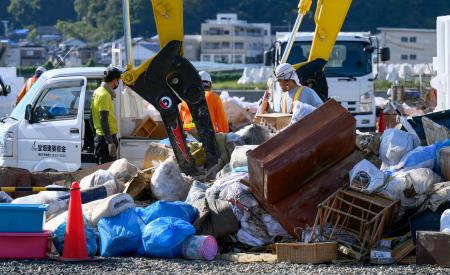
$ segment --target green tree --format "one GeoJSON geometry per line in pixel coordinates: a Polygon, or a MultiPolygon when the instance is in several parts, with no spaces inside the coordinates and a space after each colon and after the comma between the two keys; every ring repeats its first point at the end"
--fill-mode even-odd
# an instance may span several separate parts
{"type": "Polygon", "coordinates": [[[73,5],[73,0],[8,0],[9,4],[7,8],[8,13],[12,16],[15,23],[15,25],[23,27],[31,25],[37,26],[42,25],[52,25],[56,24],[57,20],[61,18],[65,18],[65,20],[74,20],[76,16],[73,5]]]}
{"type": "Polygon", "coordinates": [[[54,69],[54,67],[53,63],[49,60],[42,66],[44,67],[48,70],[54,69]]]}
{"type": "Polygon", "coordinates": [[[86,63],[85,66],[88,67],[95,67],[96,65],[96,63],[94,59],[90,58],[86,63]]]}
{"type": "Polygon", "coordinates": [[[76,0],[73,2],[78,21],[74,22],[64,21],[59,21],[57,25],[58,29],[68,36],[85,40],[89,42],[98,42],[101,40],[108,40],[120,38],[123,34],[122,19],[122,11],[121,0],[76,0]]]}

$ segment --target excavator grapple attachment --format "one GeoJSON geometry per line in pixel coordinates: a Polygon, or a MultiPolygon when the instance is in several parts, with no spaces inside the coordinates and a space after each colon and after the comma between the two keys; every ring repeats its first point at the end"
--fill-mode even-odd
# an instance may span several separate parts
{"type": "Polygon", "coordinates": [[[199,172],[194,160],[190,153],[185,140],[185,135],[179,113],[178,106],[183,99],[189,107],[193,120],[197,126],[198,136],[204,147],[206,152],[206,158],[205,167],[209,168],[217,164],[220,154],[216,143],[214,130],[212,124],[206,101],[205,94],[200,77],[197,71],[189,61],[181,55],[182,45],[181,41],[172,40],[165,45],[147,64],[143,64],[146,68],[140,67],[135,70],[141,73],[128,72],[128,75],[132,75],[133,82],[127,81],[127,73],[124,74],[124,83],[150,103],[160,112],[163,121],[176,158],[179,165],[183,172],[189,175],[195,175],[199,172]]]}

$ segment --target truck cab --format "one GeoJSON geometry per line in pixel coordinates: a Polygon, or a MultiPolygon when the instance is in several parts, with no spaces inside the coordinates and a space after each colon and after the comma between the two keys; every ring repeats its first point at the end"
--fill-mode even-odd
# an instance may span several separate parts
{"type": "MultiPolygon", "coordinates": [[[[100,84],[103,77],[104,68],[65,68],[46,71],[38,80],[13,110],[10,115],[0,120],[0,166],[6,166],[23,168],[33,171],[75,171],[83,167],[95,165],[95,160],[93,152],[93,144],[94,134],[89,123],[90,117],[90,104],[93,92],[100,84]]],[[[129,137],[129,130],[125,131],[130,121],[121,117],[122,109],[139,109],[139,106],[126,106],[133,103],[122,99],[124,94],[133,92],[119,87],[116,91],[115,112],[119,127],[119,157],[126,157],[137,166],[142,167],[146,148],[152,140],[129,137]]],[[[139,100],[134,102],[144,102],[139,100]]],[[[139,97],[136,93],[134,96],[139,97]]]]}
{"type": "MultiPolygon", "coordinates": [[[[346,33],[340,32],[337,39],[324,70],[328,86],[328,96],[341,103],[349,112],[353,114],[357,122],[357,128],[363,131],[374,131],[376,122],[375,111],[374,88],[374,81],[376,77],[373,71],[374,48],[379,48],[375,44],[376,39],[368,33],[346,33]]],[[[307,61],[311,47],[314,33],[298,33],[293,44],[291,51],[287,60],[288,63],[293,64],[299,63],[307,61]]],[[[276,33],[276,41],[272,53],[272,62],[277,65],[286,46],[289,33],[276,33]]],[[[276,102],[281,99],[282,91],[276,84],[273,94],[273,101],[276,102]]],[[[275,110],[274,111],[279,112],[282,110],[275,110]]]]}

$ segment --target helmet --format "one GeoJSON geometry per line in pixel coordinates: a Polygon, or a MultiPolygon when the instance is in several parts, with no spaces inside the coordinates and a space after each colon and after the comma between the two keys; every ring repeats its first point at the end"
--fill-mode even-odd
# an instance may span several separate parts
{"type": "Polygon", "coordinates": [[[48,70],[44,67],[42,66],[39,66],[35,71],[34,75],[38,77],[40,77],[43,73],[47,71],[48,70]]]}
{"type": "Polygon", "coordinates": [[[277,79],[289,80],[293,80],[298,86],[301,86],[300,81],[296,72],[294,68],[291,64],[287,63],[283,63],[279,65],[278,65],[275,70],[275,75],[277,79]]]}
{"type": "Polygon", "coordinates": [[[203,81],[208,82],[212,82],[212,81],[211,77],[209,73],[205,71],[200,71],[199,74],[203,83],[203,81]]]}
{"type": "Polygon", "coordinates": [[[105,69],[104,74],[104,81],[106,82],[110,82],[114,80],[115,79],[120,79],[121,77],[122,71],[118,68],[113,66],[109,66],[105,69]]]}
{"type": "Polygon", "coordinates": [[[283,63],[279,65],[278,65],[275,70],[275,75],[277,79],[291,79],[293,74],[294,74],[295,70],[290,63],[283,63]]]}

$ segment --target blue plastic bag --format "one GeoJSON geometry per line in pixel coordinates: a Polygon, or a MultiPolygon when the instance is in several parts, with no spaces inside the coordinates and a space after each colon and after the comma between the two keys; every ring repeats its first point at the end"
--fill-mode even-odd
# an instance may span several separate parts
{"type": "Polygon", "coordinates": [[[150,205],[145,208],[140,208],[136,210],[139,216],[146,225],[158,218],[163,217],[173,217],[181,219],[191,224],[196,218],[197,214],[197,210],[189,204],[184,202],[178,201],[174,202],[158,201],[150,205]]]}
{"type": "MultiPolygon", "coordinates": [[[[170,142],[169,138],[165,138],[167,139],[162,139],[159,143],[167,147],[172,148],[172,146],[170,142]]],[[[196,142],[196,140],[192,138],[188,137],[186,137],[186,142],[188,143],[192,142],[196,142]]]]}
{"type": "Polygon", "coordinates": [[[420,146],[407,153],[400,161],[397,165],[393,166],[395,170],[401,170],[399,169],[407,170],[419,168],[428,168],[433,169],[435,165],[436,161],[436,145],[432,145],[428,146],[420,146]]]}
{"type": "Polygon", "coordinates": [[[140,226],[140,220],[134,209],[128,209],[117,216],[99,219],[98,228],[100,236],[100,255],[106,257],[122,256],[135,253],[141,245],[142,237],[140,226]]]}
{"type": "MultiPolygon", "coordinates": [[[[86,218],[83,215],[84,223],[84,228],[86,240],[87,251],[89,256],[91,257],[95,256],[98,247],[96,238],[96,234],[93,228],[89,224],[86,218]]],[[[53,233],[53,243],[59,254],[62,255],[64,248],[64,238],[65,238],[67,218],[60,224],[53,233]]]]}
{"type": "Polygon", "coordinates": [[[155,220],[146,225],[142,233],[142,242],[147,255],[150,256],[164,258],[174,258],[182,255],[182,244],[186,239],[195,234],[196,230],[191,224],[181,219],[170,217],[163,217],[155,220]]]}

